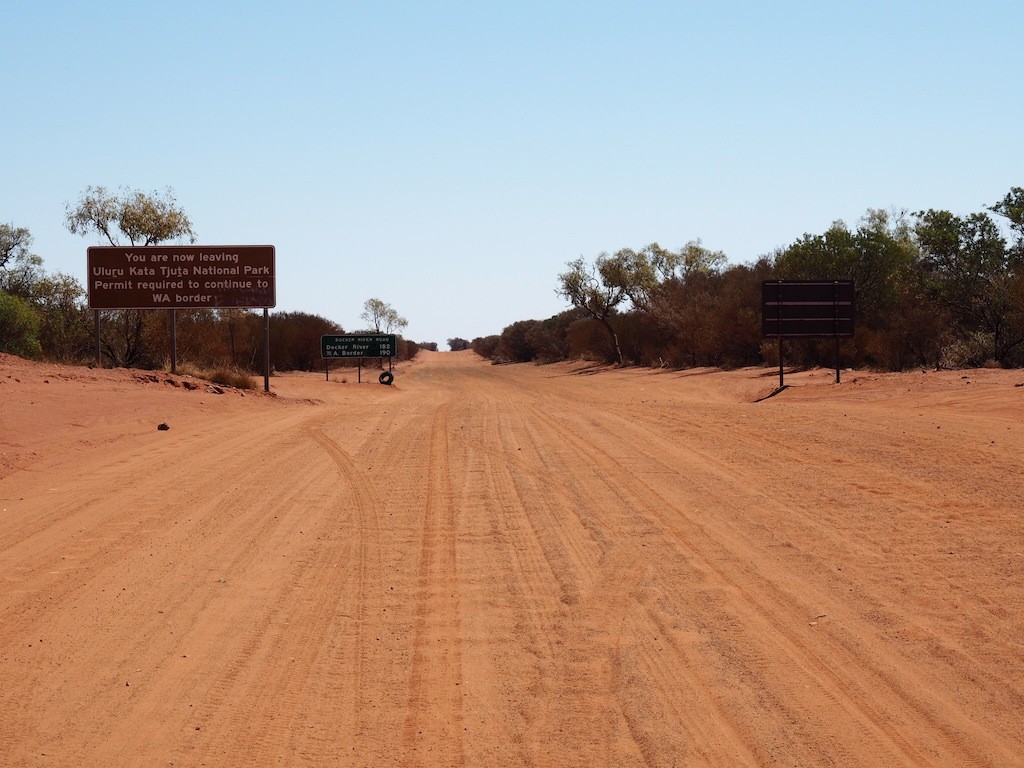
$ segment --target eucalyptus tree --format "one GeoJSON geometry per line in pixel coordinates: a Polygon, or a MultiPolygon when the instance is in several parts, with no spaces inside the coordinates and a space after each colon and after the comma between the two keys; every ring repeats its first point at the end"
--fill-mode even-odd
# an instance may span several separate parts
{"type": "MultiPolygon", "coordinates": [[[[150,246],[177,240],[186,240],[194,244],[196,237],[190,218],[178,204],[171,189],[150,193],[124,188],[118,193],[112,193],[102,186],[87,186],[75,205],[65,204],[65,225],[71,233],[84,236],[97,235],[113,246],[150,246]]],[[[146,341],[145,316],[139,309],[110,310],[112,322],[108,325],[116,330],[115,337],[105,336],[102,341],[104,350],[116,366],[155,365],[146,341]]]]}
{"type": "Polygon", "coordinates": [[[31,255],[30,247],[33,239],[31,233],[27,228],[16,227],[12,224],[0,224],[0,269],[6,268],[8,262],[23,260],[31,255]]]}
{"type": "Polygon", "coordinates": [[[74,234],[85,236],[94,233],[101,235],[112,246],[125,245],[142,246],[155,245],[175,240],[186,239],[193,244],[196,238],[190,219],[177,202],[172,189],[167,188],[161,193],[149,193],[123,188],[119,194],[112,193],[102,186],[87,186],[74,206],[67,204],[65,222],[68,229],[74,234]]]}
{"type": "Polygon", "coordinates": [[[555,292],[599,323],[608,334],[617,364],[623,365],[623,357],[618,335],[611,321],[619,306],[630,300],[639,305],[645,305],[654,284],[649,261],[630,249],[623,249],[612,255],[601,253],[591,266],[581,257],[567,263],[568,270],[558,275],[559,285],[555,292]]]}
{"type": "Polygon", "coordinates": [[[0,224],[0,291],[27,300],[32,299],[35,285],[43,276],[42,259],[31,251],[33,237],[27,228],[16,227],[12,224],[0,224]]]}
{"type": "Polygon", "coordinates": [[[1024,344],[1024,309],[1020,301],[1020,272],[1024,256],[1018,248],[1008,246],[995,221],[986,213],[976,213],[961,217],[945,210],[929,210],[917,213],[915,235],[922,251],[926,285],[933,296],[953,313],[963,332],[982,333],[991,339],[990,354],[998,362],[1008,365],[1012,353],[1024,344]]]}
{"type": "Polygon", "coordinates": [[[389,304],[377,298],[372,298],[365,300],[360,318],[366,321],[375,333],[398,333],[408,325],[407,319],[403,317],[389,304]]]}
{"type": "Polygon", "coordinates": [[[1016,261],[1015,267],[1019,270],[1024,257],[1024,187],[1014,187],[998,202],[988,209],[1006,219],[1014,233],[1015,241],[1014,245],[1016,261]]]}
{"type": "Polygon", "coordinates": [[[648,245],[641,252],[648,260],[652,269],[664,280],[678,279],[683,280],[692,275],[700,273],[705,274],[719,272],[727,262],[726,254],[722,251],[714,251],[704,246],[699,238],[691,241],[675,252],[663,248],[656,242],[648,245]]]}

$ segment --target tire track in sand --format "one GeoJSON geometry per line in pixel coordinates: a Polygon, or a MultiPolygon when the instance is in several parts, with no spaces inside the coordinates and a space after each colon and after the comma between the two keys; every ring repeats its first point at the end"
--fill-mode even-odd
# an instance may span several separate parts
{"type": "MultiPolygon", "coordinates": [[[[301,765],[330,757],[334,764],[347,764],[352,750],[364,747],[370,712],[361,665],[368,651],[365,638],[372,630],[372,620],[360,621],[369,612],[368,583],[380,568],[368,539],[373,537],[371,494],[368,478],[355,475],[344,490],[354,510],[351,515],[339,515],[337,506],[305,510],[303,527],[315,534],[318,543],[296,553],[272,598],[264,603],[257,624],[245,632],[246,640],[234,654],[227,669],[211,687],[194,717],[207,725],[175,758],[186,764],[196,764],[199,757],[258,765],[269,764],[276,755],[289,754],[301,765]],[[353,534],[350,560],[339,559],[346,550],[341,536],[353,534]],[[245,747],[232,753],[230,745],[241,741],[245,747]]],[[[348,481],[346,453],[308,422],[297,434],[324,450],[348,481]]],[[[286,486],[297,492],[302,483],[290,483],[286,486]]],[[[323,484],[324,472],[314,473],[323,484]]]]}
{"type": "Polygon", "coordinates": [[[421,550],[418,572],[415,629],[403,740],[403,766],[464,766],[462,698],[462,673],[457,556],[457,524],[451,484],[448,424],[448,404],[439,409],[432,421],[429,452],[429,485],[421,533],[421,550]]]}
{"type": "Polygon", "coordinates": [[[530,405],[523,405],[515,432],[529,449],[521,455],[532,458],[530,479],[519,496],[546,500],[559,509],[558,517],[578,518],[578,525],[600,548],[600,558],[582,577],[580,603],[564,607],[550,632],[558,640],[551,657],[545,660],[545,673],[537,704],[534,737],[536,761],[541,764],[555,756],[561,764],[636,766],[691,765],[757,766],[757,758],[747,747],[734,718],[693,666],[690,653],[680,646],[673,630],[659,623],[654,604],[660,568],[650,536],[653,528],[628,505],[609,505],[607,479],[588,476],[548,447],[561,444],[565,435],[554,420],[540,417],[530,405]],[[657,723],[673,720],[673,733],[667,737],[657,723]],[[683,702],[675,690],[680,687],[687,692],[683,702]]]}
{"type": "MultiPolygon", "coordinates": [[[[874,743],[879,752],[888,752],[902,762],[915,765],[934,765],[914,739],[892,723],[883,703],[874,699],[883,697],[900,703],[904,714],[914,719],[915,732],[930,729],[945,744],[956,765],[969,766],[991,765],[964,738],[938,719],[907,688],[843,652],[835,644],[830,650],[845,662],[836,669],[835,658],[830,664],[821,658],[821,652],[796,633],[781,618],[793,608],[778,586],[758,574],[754,574],[759,595],[755,596],[742,581],[732,577],[706,550],[707,546],[723,546],[723,542],[695,523],[690,513],[626,467],[605,448],[537,408],[532,408],[533,413],[562,434],[583,456],[587,456],[609,476],[618,478],[621,487],[632,508],[657,521],[694,563],[698,564],[720,584],[727,586],[746,608],[745,620],[759,626],[758,631],[773,639],[776,650],[784,655],[791,669],[798,669],[822,682],[822,695],[834,708],[843,710],[851,722],[858,723],[862,737],[874,743]],[[841,668],[858,668],[871,675],[875,697],[871,695],[872,687],[852,680],[841,668]],[[703,546],[680,529],[681,522],[696,527],[707,540],[703,546]]],[[[802,710],[801,716],[814,719],[815,713],[802,710]]],[[[756,658],[758,666],[768,663],[767,659],[756,658]]],[[[852,764],[854,759],[851,751],[847,763],[852,764]]]]}
{"type": "MultiPolygon", "coordinates": [[[[347,688],[345,699],[345,720],[355,724],[356,744],[362,744],[365,736],[373,726],[369,719],[372,710],[368,705],[371,697],[367,685],[366,666],[372,650],[368,642],[369,626],[378,616],[370,616],[369,610],[371,599],[367,592],[371,584],[380,585],[383,571],[381,545],[381,531],[376,501],[371,478],[358,468],[351,456],[326,435],[320,427],[307,425],[305,431],[331,457],[354,496],[358,537],[357,549],[358,561],[356,580],[354,661],[353,670],[355,681],[350,686],[339,679],[339,685],[347,688]]],[[[347,666],[342,662],[331,664],[331,672],[338,675],[347,666]]]]}

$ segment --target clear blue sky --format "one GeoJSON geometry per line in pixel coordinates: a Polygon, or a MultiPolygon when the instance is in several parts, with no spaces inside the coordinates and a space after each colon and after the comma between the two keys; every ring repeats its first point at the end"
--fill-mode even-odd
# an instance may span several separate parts
{"type": "Polygon", "coordinates": [[[841,218],[853,224],[868,207],[978,211],[1024,181],[1023,2],[968,2],[415,2],[97,2],[4,3],[0,52],[0,221],[29,228],[47,269],[85,277],[85,248],[97,242],[70,235],[63,227],[64,209],[88,185],[158,190],[171,186],[205,244],[273,244],[277,247],[278,309],[314,311],[355,330],[363,300],[379,296],[409,318],[408,337],[424,342],[491,334],[514,320],[547,317],[565,308],[553,289],[566,260],[656,242],[674,249],[695,238],[743,263],[841,218]]]}

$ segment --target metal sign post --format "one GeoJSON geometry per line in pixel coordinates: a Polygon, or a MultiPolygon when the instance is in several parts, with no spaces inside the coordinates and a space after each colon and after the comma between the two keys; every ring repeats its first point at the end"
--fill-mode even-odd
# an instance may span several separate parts
{"type": "Polygon", "coordinates": [[[102,367],[101,348],[101,310],[94,310],[95,353],[95,363],[96,367],[102,367]]]}
{"type": "Polygon", "coordinates": [[[269,384],[271,366],[270,355],[270,334],[269,311],[268,307],[263,309],[264,325],[264,386],[265,392],[270,392],[270,382],[269,384]]]}
{"type": "MultiPolygon", "coordinates": [[[[833,333],[835,337],[835,359],[836,377],[835,382],[840,384],[840,340],[839,331],[840,311],[838,283],[835,283],[833,293],[833,333]]],[[[851,307],[851,319],[852,317],[852,305],[851,307]]]]}
{"type": "Polygon", "coordinates": [[[172,307],[169,311],[170,333],[170,371],[172,375],[177,375],[176,364],[177,360],[176,349],[176,310],[172,307]]]}
{"type": "Polygon", "coordinates": [[[778,347],[779,369],[779,387],[781,390],[784,386],[784,375],[783,352],[783,339],[781,335],[778,338],[778,347]]]}
{"type": "Polygon", "coordinates": [[[778,315],[778,322],[777,326],[778,340],[779,374],[779,390],[784,389],[783,341],[782,320],[783,315],[781,307],[782,307],[781,298],[783,291],[779,290],[776,307],[778,315]]]}

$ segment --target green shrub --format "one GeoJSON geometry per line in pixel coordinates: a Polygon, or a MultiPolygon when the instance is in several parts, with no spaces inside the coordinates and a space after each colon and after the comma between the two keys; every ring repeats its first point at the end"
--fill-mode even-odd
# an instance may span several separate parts
{"type": "Polygon", "coordinates": [[[42,352],[39,340],[40,319],[37,310],[27,300],[0,291],[0,351],[24,357],[39,358],[42,352]]]}

